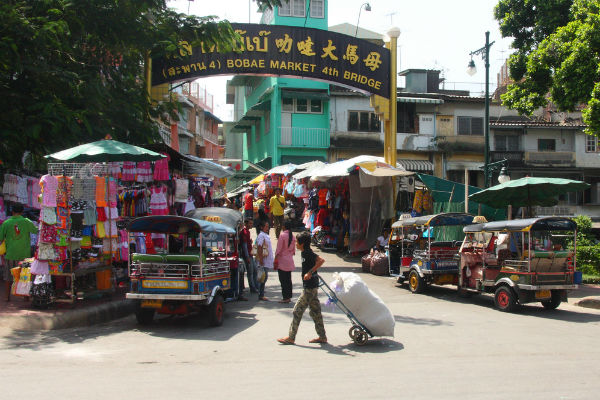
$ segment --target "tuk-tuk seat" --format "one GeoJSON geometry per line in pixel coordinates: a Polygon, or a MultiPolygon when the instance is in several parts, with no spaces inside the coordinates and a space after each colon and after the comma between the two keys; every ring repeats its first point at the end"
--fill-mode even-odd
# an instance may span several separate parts
{"type": "Polygon", "coordinates": [[[170,263],[181,264],[199,264],[200,262],[200,256],[196,254],[197,255],[187,254],[169,254],[164,257],[166,261],[166,262],[170,263]]]}
{"type": "Polygon", "coordinates": [[[154,254],[132,253],[131,258],[132,262],[135,263],[164,263],[164,259],[162,255],[156,254],[155,254],[154,254]]]}

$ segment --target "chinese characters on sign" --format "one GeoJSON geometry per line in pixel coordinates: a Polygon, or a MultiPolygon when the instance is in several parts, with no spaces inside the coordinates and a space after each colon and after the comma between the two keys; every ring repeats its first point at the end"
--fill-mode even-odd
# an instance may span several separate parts
{"type": "Polygon", "coordinates": [[[152,58],[152,85],[214,75],[254,74],[259,75],[294,76],[329,81],[358,89],[359,90],[389,98],[390,53],[388,49],[374,44],[368,41],[337,33],[315,29],[275,25],[245,24],[232,24],[233,29],[239,34],[242,40],[236,44],[236,52],[222,53],[214,46],[204,46],[192,47],[186,42],[181,42],[181,48],[174,58],[152,58]]]}

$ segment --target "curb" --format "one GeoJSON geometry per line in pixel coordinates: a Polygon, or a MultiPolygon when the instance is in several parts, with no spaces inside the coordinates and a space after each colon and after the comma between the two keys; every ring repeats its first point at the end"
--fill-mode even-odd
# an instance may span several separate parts
{"type": "Polygon", "coordinates": [[[135,303],[130,300],[120,300],[78,310],[72,310],[61,314],[49,315],[5,316],[7,317],[0,317],[0,325],[16,330],[34,331],[39,330],[53,330],[95,325],[101,323],[124,317],[135,311],[135,303]]]}
{"type": "Polygon", "coordinates": [[[600,298],[596,297],[586,297],[575,303],[573,304],[580,307],[581,307],[597,309],[600,309],[600,298]]]}

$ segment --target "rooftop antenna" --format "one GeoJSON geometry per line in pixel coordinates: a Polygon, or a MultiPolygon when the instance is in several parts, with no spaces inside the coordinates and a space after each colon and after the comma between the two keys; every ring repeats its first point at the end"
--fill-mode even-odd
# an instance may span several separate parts
{"type": "Polygon", "coordinates": [[[393,16],[397,14],[397,12],[393,12],[391,13],[385,14],[386,18],[388,16],[390,16],[390,25],[393,26],[393,16]]]}

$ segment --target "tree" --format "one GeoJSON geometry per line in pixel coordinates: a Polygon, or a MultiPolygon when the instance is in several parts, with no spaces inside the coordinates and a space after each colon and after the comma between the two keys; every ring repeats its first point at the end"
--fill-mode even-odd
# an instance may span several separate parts
{"type": "Polygon", "coordinates": [[[517,50],[509,59],[510,76],[516,83],[510,85],[502,100],[505,105],[527,115],[531,115],[535,109],[547,105],[550,100],[560,111],[573,111],[580,105],[584,105],[583,118],[588,127],[586,133],[596,135],[600,132],[600,2],[596,0],[500,0],[494,9],[495,17],[499,22],[503,37],[514,37],[513,47],[517,50]]]}
{"type": "MultiPolygon", "coordinates": [[[[167,7],[166,0],[105,0],[83,1],[61,0],[3,0],[0,4],[0,159],[6,167],[19,167],[24,150],[30,150],[35,160],[49,153],[82,143],[100,139],[109,134],[116,139],[131,143],[144,144],[157,139],[157,127],[153,119],[169,113],[175,117],[176,103],[150,104],[143,81],[144,56],[149,50],[154,56],[176,51],[180,40],[186,40],[194,45],[202,41],[208,44],[218,44],[221,49],[231,49],[237,36],[227,21],[219,21],[214,17],[196,17],[177,13],[167,7]]],[[[279,4],[279,0],[256,0],[261,7],[279,4]]]]}

